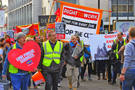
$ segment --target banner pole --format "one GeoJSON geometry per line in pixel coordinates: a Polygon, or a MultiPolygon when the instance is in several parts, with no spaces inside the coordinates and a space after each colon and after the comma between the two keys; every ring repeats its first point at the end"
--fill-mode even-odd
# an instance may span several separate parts
{"type": "MultiPolygon", "coordinates": [[[[110,23],[111,13],[110,11],[109,13],[109,33],[110,31],[110,23]]],[[[110,10],[111,11],[111,7],[110,10]]]]}
{"type": "Polygon", "coordinates": [[[51,17],[52,9],[53,9],[54,3],[57,3],[53,1],[50,13],[47,25],[47,31],[48,29],[48,25],[51,17]]]}

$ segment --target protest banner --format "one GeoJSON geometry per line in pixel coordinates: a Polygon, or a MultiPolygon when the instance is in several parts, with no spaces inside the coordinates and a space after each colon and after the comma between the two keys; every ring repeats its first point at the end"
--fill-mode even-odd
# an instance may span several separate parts
{"type": "Polygon", "coordinates": [[[6,34],[10,36],[10,40],[13,41],[14,41],[14,30],[6,30],[6,34]]]}
{"type": "Polygon", "coordinates": [[[55,30],[55,23],[52,23],[47,25],[46,37],[48,38],[48,33],[53,30],[54,32],[55,30]]]}
{"type": "Polygon", "coordinates": [[[61,3],[60,10],[61,8],[60,17],[60,21],[66,23],[66,40],[70,41],[71,35],[73,35],[77,33],[79,33],[80,39],[84,41],[85,44],[89,45],[89,37],[90,33],[95,34],[99,34],[100,26],[103,10],[87,7],[78,5],[65,2],[61,1],[58,1],[61,3]]]}
{"type": "Polygon", "coordinates": [[[65,39],[65,28],[66,24],[62,22],[56,22],[55,25],[55,31],[57,35],[57,39],[65,39]]]}
{"type": "Polygon", "coordinates": [[[14,49],[10,50],[10,52],[8,54],[8,59],[11,64],[17,68],[25,71],[34,71],[34,68],[37,68],[38,65],[40,60],[41,55],[41,51],[39,46],[36,42],[32,41],[29,41],[25,43],[22,50],[20,49],[14,49]]]}
{"type": "MultiPolygon", "coordinates": [[[[107,55],[108,51],[111,50],[113,42],[113,39],[114,41],[117,37],[117,34],[110,34],[106,35],[91,35],[89,36],[90,48],[91,52],[92,60],[105,60],[109,59],[107,55]]],[[[126,34],[125,35],[124,33],[123,38],[126,38],[126,34]]]]}
{"type": "Polygon", "coordinates": [[[27,32],[27,31],[30,33],[26,34],[26,35],[30,37],[35,35],[39,35],[39,23],[35,23],[35,24],[26,25],[20,26],[16,26],[17,33],[21,31],[23,27],[25,30],[23,30],[27,32]]]}

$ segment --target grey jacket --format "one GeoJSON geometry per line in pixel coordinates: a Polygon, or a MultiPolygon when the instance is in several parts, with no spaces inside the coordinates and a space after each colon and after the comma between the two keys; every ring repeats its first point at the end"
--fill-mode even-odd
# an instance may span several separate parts
{"type": "Polygon", "coordinates": [[[80,58],[83,54],[83,50],[79,55],[78,53],[78,58],[76,59],[72,57],[73,51],[71,46],[68,42],[65,46],[66,56],[66,63],[72,66],[76,66],[78,60],[79,62],[80,60],[80,58]]]}
{"type": "Polygon", "coordinates": [[[56,64],[53,60],[50,66],[48,67],[47,67],[42,64],[44,56],[44,50],[42,45],[41,47],[41,57],[38,67],[38,69],[42,69],[42,72],[46,72],[55,73],[60,72],[60,68],[61,68],[63,64],[66,59],[65,56],[65,50],[63,45],[63,47],[60,60],[60,64],[56,64]]]}

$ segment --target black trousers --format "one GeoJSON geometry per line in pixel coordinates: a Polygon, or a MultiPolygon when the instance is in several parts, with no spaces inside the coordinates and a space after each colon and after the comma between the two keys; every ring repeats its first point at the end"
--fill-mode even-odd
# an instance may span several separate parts
{"type": "Polygon", "coordinates": [[[54,90],[58,90],[58,82],[59,76],[59,72],[57,73],[43,72],[43,74],[45,78],[46,81],[45,90],[54,90]],[[53,89],[51,89],[51,88],[52,88],[53,89]]]}
{"type": "Polygon", "coordinates": [[[84,63],[84,67],[81,67],[81,79],[84,79],[84,74],[86,70],[87,64],[88,66],[88,75],[89,77],[92,72],[92,63],[88,63],[89,59],[89,58],[86,57],[86,61],[87,61],[85,65],[84,63]]]}
{"type": "Polygon", "coordinates": [[[108,82],[111,82],[112,77],[111,70],[111,64],[108,59],[107,63],[107,67],[108,75],[108,82]]]}
{"type": "Polygon", "coordinates": [[[62,69],[62,77],[66,77],[65,74],[67,69],[66,68],[66,64],[65,64],[62,69]]]}
{"type": "Polygon", "coordinates": [[[102,71],[103,75],[104,78],[105,76],[105,66],[106,62],[105,64],[106,61],[101,60],[103,61],[97,60],[97,73],[99,78],[100,76],[100,71],[102,71]]]}
{"type": "Polygon", "coordinates": [[[119,72],[121,66],[121,62],[119,61],[117,61],[113,66],[113,83],[114,83],[117,77],[117,73],[119,72]]]}

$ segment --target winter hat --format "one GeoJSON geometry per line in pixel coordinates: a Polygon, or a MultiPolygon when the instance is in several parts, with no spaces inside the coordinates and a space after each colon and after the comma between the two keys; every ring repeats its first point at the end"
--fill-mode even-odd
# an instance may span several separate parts
{"type": "Polygon", "coordinates": [[[22,32],[19,32],[17,35],[16,39],[18,40],[20,38],[24,36],[25,36],[27,35],[22,32]]]}

